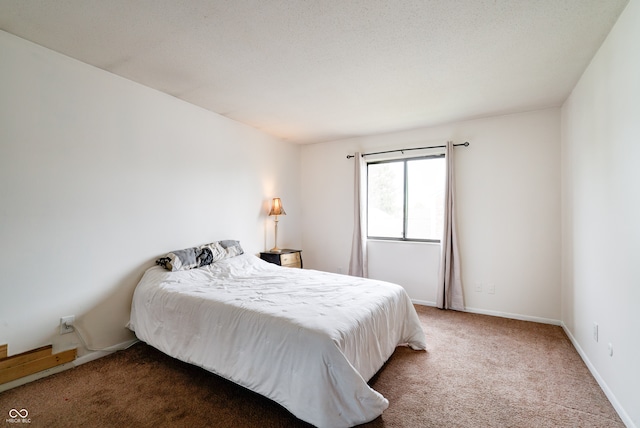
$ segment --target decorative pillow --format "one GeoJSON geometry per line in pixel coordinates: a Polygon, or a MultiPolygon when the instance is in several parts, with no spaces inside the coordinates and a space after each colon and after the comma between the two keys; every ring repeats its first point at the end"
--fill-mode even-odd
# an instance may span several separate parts
{"type": "Polygon", "coordinates": [[[243,254],[243,250],[238,241],[230,240],[223,240],[200,246],[181,250],[173,251],[156,260],[156,264],[161,266],[170,271],[187,270],[202,267],[223,259],[232,257],[243,254]]]}

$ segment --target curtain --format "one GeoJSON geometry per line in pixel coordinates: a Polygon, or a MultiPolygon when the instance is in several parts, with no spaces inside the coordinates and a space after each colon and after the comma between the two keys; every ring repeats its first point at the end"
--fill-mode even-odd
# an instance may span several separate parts
{"type": "Polygon", "coordinates": [[[368,277],[367,244],[366,239],[367,235],[366,214],[366,163],[361,153],[355,153],[354,196],[354,223],[351,254],[348,273],[353,276],[368,277]]]}
{"type": "Polygon", "coordinates": [[[460,272],[460,260],[457,242],[457,230],[455,218],[455,196],[453,142],[449,141],[446,145],[445,150],[446,167],[445,196],[444,231],[441,243],[441,257],[438,284],[436,307],[443,309],[464,310],[463,290],[460,272]]]}

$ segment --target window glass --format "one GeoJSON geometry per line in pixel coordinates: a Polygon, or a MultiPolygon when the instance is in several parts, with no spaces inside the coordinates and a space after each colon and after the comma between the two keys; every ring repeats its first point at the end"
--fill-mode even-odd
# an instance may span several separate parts
{"type": "Polygon", "coordinates": [[[444,211],[444,186],[446,167],[444,156],[433,156],[424,158],[368,163],[367,197],[368,237],[387,239],[438,241],[442,238],[444,211]]]}
{"type": "Polygon", "coordinates": [[[404,200],[404,164],[400,162],[369,164],[368,169],[368,235],[382,237],[403,238],[404,200]]]}
{"type": "Polygon", "coordinates": [[[407,173],[407,216],[406,239],[417,239],[440,240],[442,236],[444,213],[444,189],[445,167],[444,157],[409,161],[406,163],[407,173]]]}

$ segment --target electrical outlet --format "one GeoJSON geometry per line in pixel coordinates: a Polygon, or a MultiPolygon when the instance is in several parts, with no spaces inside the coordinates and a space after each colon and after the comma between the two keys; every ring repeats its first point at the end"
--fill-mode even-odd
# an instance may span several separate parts
{"type": "Polygon", "coordinates": [[[487,286],[487,293],[490,294],[495,294],[495,284],[493,283],[488,283],[487,286]]]}
{"type": "Polygon", "coordinates": [[[608,350],[609,356],[613,357],[613,347],[612,343],[608,343],[608,350]]]}
{"type": "Polygon", "coordinates": [[[60,320],[60,335],[71,333],[74,331],[73,325],[75,320],[75,316],[71,314],[71,316],[62,317],[60,320]]]}
{"type": "Polygon", "coordinates": [[[482,282],[476,282],[475,287],[475,291],[478,292],[482,292],[483,286],[482,282]]]}
{"type": "Polygon", "coordinates": [[[593,337],[596,342],[598,342],[598,323],[594,322],[593,325],[593,337]]]}
{"type": "Polygon", "coordinates": [[[343,272],[342,267],[337,267],[337,272],[338,274],[342,274],[343,272]]]}

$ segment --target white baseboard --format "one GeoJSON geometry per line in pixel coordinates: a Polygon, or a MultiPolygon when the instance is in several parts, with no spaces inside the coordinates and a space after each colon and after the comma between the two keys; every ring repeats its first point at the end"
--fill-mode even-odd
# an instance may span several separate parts
{"type": "MultiPolygon", "coordinates": [[[[467,307],[464,311],[465,312],[480,314],[505,318],[527,321],[535,322],[554,325],[560,326],[562,325],[561,321],[557,320],[531,316],[509,313],[467,307]]],[[[412,299],[412,303],[425,306],[435,307],[436,303],[435,302],[412,299]]]]}
{"type": "Polygon", "coordinates": [[[464,312],[474,313],[499,317],[540,323],[561,326],[562,324],[560,320],[549,319],[545,318],[517,314],[495,311],[466,307],[464,312]]]}
{"type": "Polygon", "coordinates": [[[412,303],[424,306],[428,306],[435,307],[437,303],[433,302],[425,301],[415,299],[411,299],[412,303]]]}
{"type": "Polygon", "coordinates": [[[37,380],[45,377],[71,369],[78,366],[103,357],[111,354],[117,351],[126,349],[139,341],[137,338],[132,340],[129,340],[104,349],[104,350],[90,352],[77,358],[73,361],[20,378],[0,385],[0,393],[8,390],[37,380]]]}
{"type": "Polygon", "coordinates": [[[127,349],[139,341],[138,339],[132,339],[112,346],[104,349],[90,352],[77,358],[73,362],[74,366],[78,366],[111,354],[118,351],[127,349]]]}
{"type": "Polygon", "coordinates": [[[637,428],[637,427],[621,405],[602,377],[601,377],[593,364],[591,363],[586,354],[565,324],[561,322],[561,326],[591,373],[598,383],[601,388],[624,423],[629,428],[637,428]]]}

